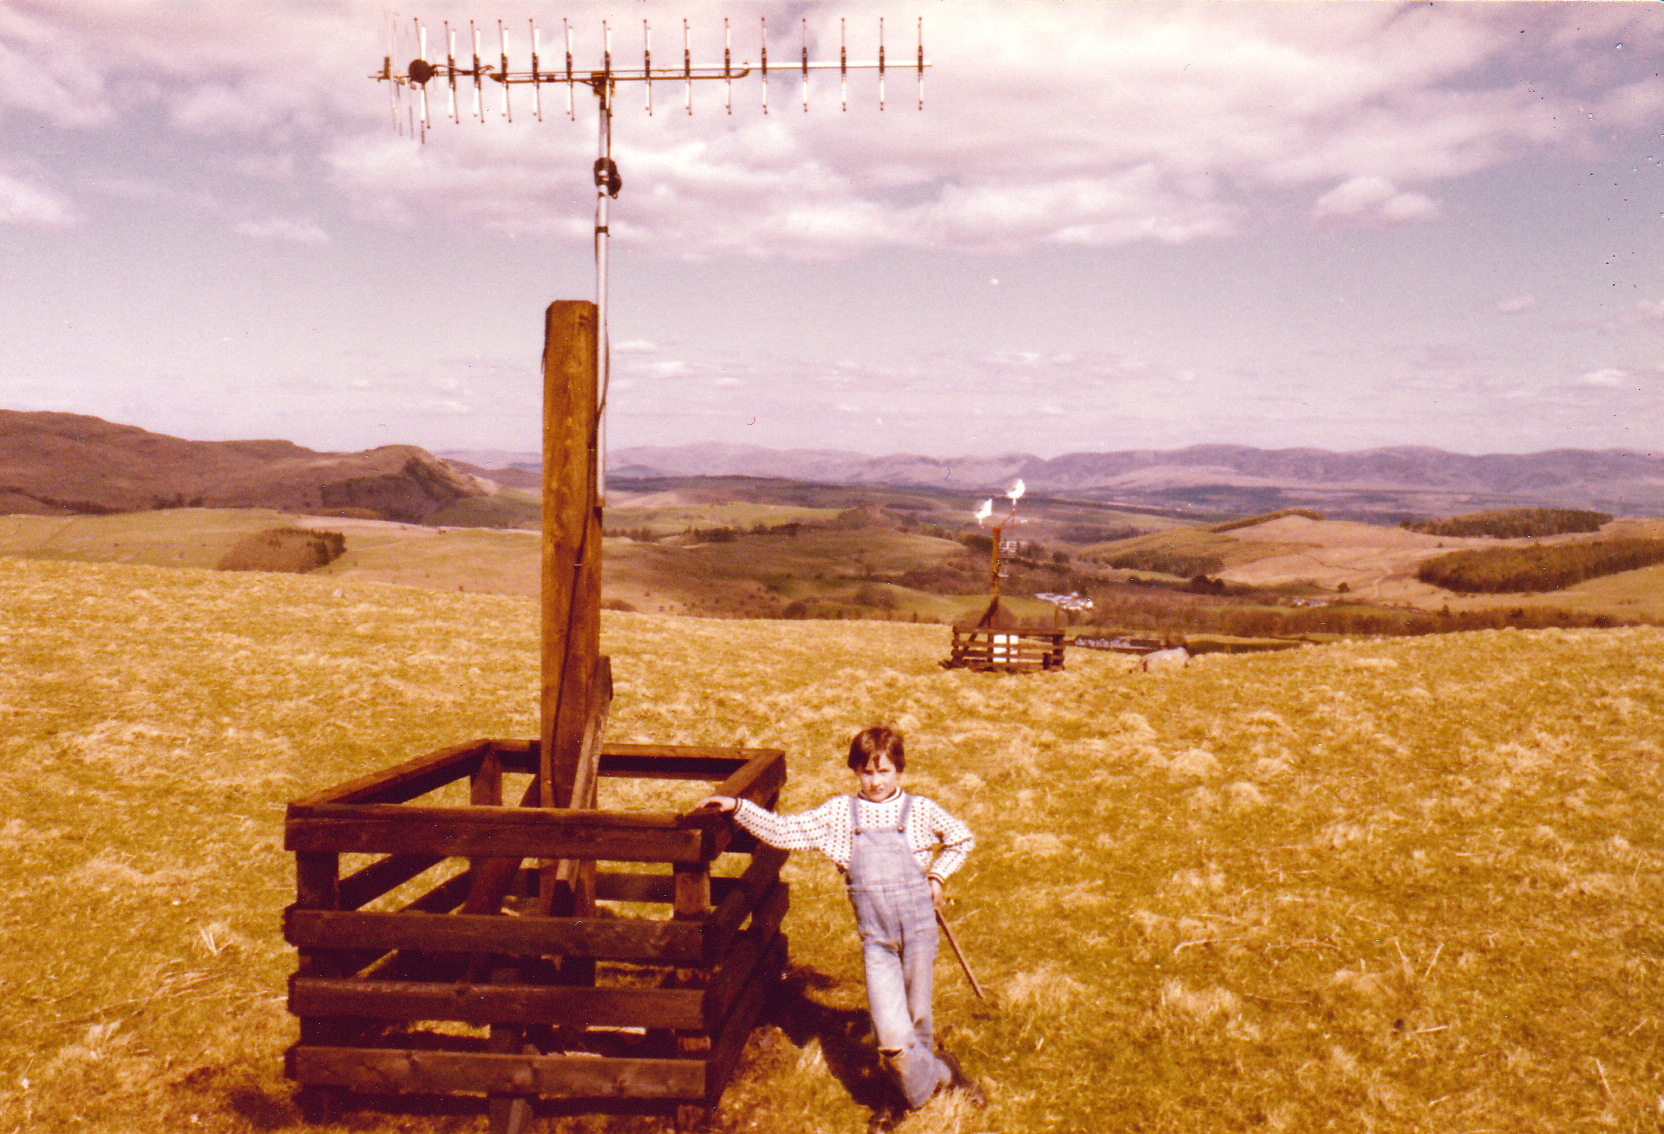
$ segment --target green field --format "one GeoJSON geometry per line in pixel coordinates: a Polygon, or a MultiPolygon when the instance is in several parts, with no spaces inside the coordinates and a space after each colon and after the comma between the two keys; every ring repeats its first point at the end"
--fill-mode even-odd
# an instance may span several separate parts
{"type": "MultiPolygon", "coordinates": [[[[1664,629],[1466,633],[1203,659],[1182,672],[1136,674],[1120,656],[1072,650],[1064,673],[1005,678],[939,669],[946,629],[897,623],[713,620],[607,613],[602,633],[618,679],[610,739],[782,746],[791,764],[784,805],[798,809],[847,788],[839,752],[857,727],[888,720],[908,733],[911,785],[966,818],[980,838],[972,863],[950,886],[958,935],[996,1002],[975,1002],[949,958],[939,964],[938,1024],[992,1099],[986,1112],[938,1101],[903,1125],[904,1132],[1289,1130],[1466,1131],[1657,1130],[1664,1105],[1664,885],[1658,804],[1664,756],[1664,629]]],[[[296,1033],[282,1000],[294,959],[278,929],[294,883],[280,832],[285,800],[456,741],[535,731],[536,611],[529,600],[319,578],[0,558],[0,794],[7,883],[0,901],[0,1130],[270,1131],[298,1125],[280,1057],[296,1033]]],[[[847,903],[829,865],[795,854],[789,932],[794,973],[717,1115],[715,1129],[832,1132],[862,1129],[862,987],[847,903]]],[[[350,1114],[336,1130],[477,1131],[483,1118],[350,1114]]],[[[550,1129],[653,1130],[649,1119],[553,1122],[550,1129]]]]}

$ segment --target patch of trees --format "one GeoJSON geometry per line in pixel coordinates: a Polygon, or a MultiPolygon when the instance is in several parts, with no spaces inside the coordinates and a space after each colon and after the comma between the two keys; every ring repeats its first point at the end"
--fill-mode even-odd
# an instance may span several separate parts
{"type": "Polygon", "coordinates": [[[322,567],[340,557],[345,551],[345,536],[340,532],[290,528],[275,528],[252,534],[238,541],[216,564],[217,570],[302,573],[322,567]]]}
{"type": "Polygon", "coordinates": [[[1145,534],[1146,530],[1135,526],[1105,527],[1083,523],[1072,523],[1061,528],[1057,536],[1063,542],[1079,545],[1114,542],[1145,534]]]}
{"type": "Polygon", "coordinates": [[[1169,547],[1150,547],[1121,552],[1105,560],[1107,566],[1117,569],[1152,572],[1189,579],[1198,576],[1211,576],[1223,569],[1223,561],[1218,555],[1207,553],[1187,552],[1169,547]]]}
{"type": "Polygon", "coordinates": [[[1207,530],[1216,533],[1220,533],[1265,523],[1288,516],[1299,516],[1320,522],[1325,519],[1324,514],[1316,510],[1303,508],[1291,508],[1226,522],[1210,526],[1207,530]]]}
{"type": "MultiPolygon", "coordinates": [[[[1334,604],[1323,607],[1268,606],[1174,589],[1119,588],[1093,591],[1092,623],[1108,636],[1130,633],[1167,634],[1205,634],[1238,637],[1297,638],[1312,635],[1382,636],[1417,636],[1444,632],[1561,627],[1608,627],[1618,624],[1611,616],[1543,607],[1498,608],[1457,612],[1431,612],[1377,607],[1361,604],[1334,604]]],[[[1085,635],[1092,631],[1084,622],[1078,632],[1085,635]]]]}
{"type": "Polygon", "coordinates": [[[1624,572],[1664,562],[1664,539],[1628,538],[1545,546],[1475,549],[1454,552],[1422,562],[1416,574],[1420,581],[1461,593],[1543,592],[1561,589],[1594,578],[1624,572]]]}
{"type": "Polygon", "coordinates": [[[1424,534],[1447,537],[1531,538],[1563,534],[1595,532],[1613,519],[1611,515],[1595,511],[1541,508],[1523,508],[1472,513],[1446,518],[1417,521],[1404,520],[1400,524],[1401,528],[1424,534]]]}

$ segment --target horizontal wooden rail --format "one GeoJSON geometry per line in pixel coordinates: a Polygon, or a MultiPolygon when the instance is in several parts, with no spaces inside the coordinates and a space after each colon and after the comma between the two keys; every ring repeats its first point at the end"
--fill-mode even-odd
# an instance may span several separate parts
{"type": "Polygon", "coordinates": [[[289,808],[307,808],[321,804],[382,803],[400,803],[420,796],[475,772],[492,742],[477,740],[438,751],[319,792],[291,803],[289,808]]]}
{"type": "Polygon", "coordinates": [[[284,939],[300,948],[329,948],[491,953],[519,956],[561,955],[608,960],[695,966],[704,963],[704,925],[690,921],[593,918],[556,918],[390,912],[343,912],[291,909],[285,912],[284,939]]]}
{"type": "Polygon", "coordinates": [[[703,863],[715,857],[718,825],[703,816],[682,817],[672,813],[633,813],[571,809],[470,807],[428,808],[394,804],[332,804],[290,805],[285,826],[285,849],[298,852],[385,853],[483,857],[570,858],[681,863],[703,863]]]}
{"type": "Polygon", "coordinates": [[[701,1059],[638,1059],[551,1055],[518,1055],[296,1045],[286,1059],[288,1076],[304,1084],[342,1087],[366,1094],[408,1094],[493,1093],[593,1099],[653,1099],[671,1102],[703,1102],[709,1098],[707,1063],[701,1059]]]}
{"type": "Polygon", "coordinates": [[[289,1010],[297,1016],[313,1018],[359,1018],[389,1020],[449,1020],[481,1025],[491,1023],[537,1023],[557,1025],[639,1026],[691,1030],[705,1029],[704,992],[696,989],[599,988],[576,986],[450,983],[293,976],[290,981],[289,1010]]]}

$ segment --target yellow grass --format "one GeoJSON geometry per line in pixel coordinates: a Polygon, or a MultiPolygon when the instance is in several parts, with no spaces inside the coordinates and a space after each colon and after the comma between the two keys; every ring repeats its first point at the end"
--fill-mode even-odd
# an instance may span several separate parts
{"type": "MultiPolygon", "coordinates": [[[[1064,673],[1002,678],[941,669],[946,628],[897,624],[718,621],[608,614],[603,637],[618,677],[612,739],[783,746],[791,763],[785,806],[801,808],[848,787],[839,753],[853,729],[882,719],[907,731],[911,785],[967,819],[980,838],[971,866],[950,885],[958,936],[997,1003],[975,1002],[947,955],[938,965],[938,1018],[950,1045],[990,1091],[986,1112],[944,1099],[908,1120],[903,1131],[1656,1130],[1664,1100],[1659,798],[1664,763],[1664,630],[1504,631],[1199,659],[1190,669],[1143,675],[1115,656],[1075,650],[1064,673]]],[[[536,614],[530,601],[329,579],[0,559],[0,849],[8,883],[0,897],[0,1130],[268,1131],[297,1123],[280,1059],[295,1033],[282,998],[293,960],[277,924],[294,886],[280,831],[285,800],[455,741],[535,732],[536,614]]],[[[830,867],[796,854],[789,932],[795,972],[716,1118],[717,1130],[850,1131],[866,1121],[862,993],[848,906],[830,867]]],[[[340,1130],[480,1130],[481,1119],[352,1114],[340,1130]]],[[[647,1130],[646,1119],[556,1125],[561,1129],[647,1130]]]]}
{"type": "Polygon", "coordinates": [[[1664,619],[1664,569],[1655,567],[1590,581],[1565,590],[1529,595],[1459,595],[1416,580],[1415,573],[1422,561],[1455,550],[1664,535],[1664,520],[1619,520],[1605,526],[1599,535],[1566,535],[1534,540],[1436,536],[1349,521],[1318,521],[1292,516],[1217,536],[1236,541],[1247,549],[1225,559],[1229,567],[1220,575],[1230,581],[1266,586],[1308,581],[1332,590],[1344,583],[1359,599],[1435,610],[1447,604],[1454,611],[1497,607],[1546,606],[1579,612],[1604,613],[1620,618],[1664,619]]]}

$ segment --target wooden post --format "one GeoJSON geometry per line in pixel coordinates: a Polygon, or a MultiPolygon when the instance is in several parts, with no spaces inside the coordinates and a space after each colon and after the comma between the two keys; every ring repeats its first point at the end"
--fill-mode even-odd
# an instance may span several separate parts
{"type": "Polygon", "coordinates": [[[599,646],[601,563],[601,501],[598,496],[599,452],[597,370],[597,308],[589,301],[557,301],[547,308],[543,364],[545,384],[542,529],[542,669],[540,777],[543,807],[572,807],[572,790],[590,712],[599,646]]]}

